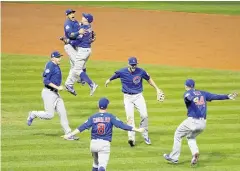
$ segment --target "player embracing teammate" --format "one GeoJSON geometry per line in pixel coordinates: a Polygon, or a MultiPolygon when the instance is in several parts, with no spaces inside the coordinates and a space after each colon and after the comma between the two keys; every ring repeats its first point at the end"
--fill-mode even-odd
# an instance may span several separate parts
{"type": "Polygon", "coordinates": [[[64,48],[69,57],[71,66],[70,69],[69,74],[65,83],[65,87],[67,91],[76,96],[77,94],[75,90],[74,89],[74,85],[77,81],[84,85],[87,82],[90,88],[90,96],[92,96],[96,89],[97,89],[98,85],[92,81],[89,77],[86,72],[86,64],[90,56],[92,51],[91,48],[91,44],[95,41],[96,37],[95,33],[92,29],[91,23],[93,22],[93,15],[92,15],[88,13],[83,13],[82,16],[81,23],[78,22],[75,18],[75,11],[71,9],[69,9],[65,11],[67,18],[65,22],[64,27],[65,37],[61,37],[60,39],[65,43],[64,48]]]}

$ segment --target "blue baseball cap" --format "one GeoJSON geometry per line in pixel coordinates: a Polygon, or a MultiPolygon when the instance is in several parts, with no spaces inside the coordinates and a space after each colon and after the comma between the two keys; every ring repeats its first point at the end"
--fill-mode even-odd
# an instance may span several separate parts
{"type": "Polygon", "coordinates": [[[67,16],[68,15],[72,13],[73,13],[77,12],[71,9],[67,9],[65,12],[67,16]]]}
{"type": "Polygon", "coordinates": [[[51,58],[55,57],[56,58],[61,58],[59,57],[64,56],[62,55],[57,51],[55,51],[51,53],[51,58]]]}
{"type": "Polygon", "coordinates": [[[93,16],[89,13],[82,13],[82,16],[87,19],[88,22],[91,23],[93,22],[93,16]]]}
{"type": "Polygon", "coordinates": [[[136,57],[131,57],[128,59],[128,63],[131,65],[135,65],[138,64],[137,59],[136,57]]]}
{"type": "Polygon", "coordinates": [[[195,81],[192,79],[188,79],[185,81],[185,85],[191,88],[194,88],[195,86],[195,81]]]}
{"type": "Polygon", "coordinates": [[[108,99],[104,97],[105,98],[101,98],[99,101],[99,108],[102,109],[106,109],[108,107],[109,101],[108,99]]]}

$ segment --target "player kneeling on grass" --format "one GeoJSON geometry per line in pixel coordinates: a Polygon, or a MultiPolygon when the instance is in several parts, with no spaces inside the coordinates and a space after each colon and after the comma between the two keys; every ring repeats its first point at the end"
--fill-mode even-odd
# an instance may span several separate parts
{"type": "Polygon", "coordinates": [[[186,105],[188,111],[187,114],[188,118],[181,123],[175,131],[173,148],[171,153],[169,154],[164,154],[164,158],[169,161],[173,163],[178,163],[178,159],[180,155],[182,138],[186,136],[187,138],[189,147],[191,151],[192,155],[191,165],[195,165],[197,163],[199,156],[199,150],[196,141],[196,137],[205,129],[206,125],[207,103],[207,101],[218,100],[224,100],[229,99],[233,100],[236,98],[237,94],[238,93],[234,93],[226,95],[211,94],[211,93],[195,89],[195,83],[192,79],[188,79],[185,83],[185,87],[186,91],[184,95],[184,101],[186,105]]]}
{"type": "Polygon", "coordinates": [[[64,139],[68,139],[69,137],[74,136],[78,133],[82,132],[86,129],[88,129],[92,126],[91,135],[91,139],[90,148],[93,158],[93,166],[92,171],[106,171],[106,168],[108,163],[110,152],[110,142],[112,141],[113,125],[124,130],[129,131],[143,132],[145,128],[140,128],[138,129],[123,123],[122,121],[121,121],[115,116],[110,113],[107,112],[107,108],[109,103],[109,100],[105,98],[101,98],[99,101],[99,112],[91,116],[85,123],[80,126],[74,131],[67,135],[63,135],[64,139]]]}

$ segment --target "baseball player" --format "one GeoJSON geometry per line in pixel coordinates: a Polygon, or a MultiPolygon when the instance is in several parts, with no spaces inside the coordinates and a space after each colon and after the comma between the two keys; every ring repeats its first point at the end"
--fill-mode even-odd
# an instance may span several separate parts
{"type": "MultiPolygon", "coordinates": [[[[58,92],[63,90],[63,86],[61,86],[62,79],[62,75],[60,67],[59,67],[62,55],[57,51],[53,51],[51,55],[51,59],[45,66],[45,68],[43,74],[42,73],[43,79],[44,87],[42,91],[42,97],[44,104],[45,111],[30,111],[28,116],[27,121],[28,126],[31,126],[32,123],[35,118],[41,118],[39,119],[49,120],[53,118],[54,117],[54,113],[55,111],[59,114],[61,125],[65,134],[69,134],[71,131],[71,129],[68,122],[66,109],[65,108],[63,100],[59,94],[58,92]]],[[[69,135],[68,140],[78,140],[79,138],[74,136],[70,136],[69,135]]]]}
{"type": "Polygon", "coordinates": [[[73,95],[77,95],[77,94],[73,87],[74,84],[80,76],[80,79],[86,82],[87,82],[90,87],[90,96],[92,96],[96,89],[97,89],[98,85],[92,81],[84,70],[86,67],[86,63],[88,60],[91,54],[91,44],[95,41],[96,37],[94,32],[92,30],[91,24],[93,21],[93,17],[91,14],[83,13],[82,15],[82,19],[80,27],[80,31],[82,29],[84,30],[84,34],[80,35],[77,36],[76,40],[66,39],[64,37],[63,41],[67,44],[69,44],[77,49],[77,53],[75,57],[74,65],[72,75],[66,81],[65,86],[68,91],[73,95]]]}
{"type": "MultiPolygon", "coordinates": [[[[80,24],[75,18],[75,12],[77,11],[70,9],[65,10],[66,18],[67,18],[64,24],[64,28],[65,36],[67,39],[75,40],[79,35],[84,34],[84,29],[80,29],[81,22],[80,24]]],[[[71,77],[73,70],[74,63],[77,52],[76,47],[74,47],[70,44],[65,44],[64,47],[65,52],[68,54],[70,63],[70,69],[67,80],[71,78],[71,77]]],[[[77,82],[82,84],[83,86],[85,83],[85,82],[79,78],[77,81],[77,82]]],[[[62,37],[59,39],[63,41],[64,38],[62,37]]],[[[86,68],[84,68],[83,71],[86,72],[86,68]]]]}
{"type": "MultiPolygon", "coordinates": [[[[135,126],[134,117],[134,107],[137,109],[140,114],[141,119],[140,126],[140,127],[145,128],[145,130],[142,134],[143,137],[146,144],[150,145],[151,143],[150,139],[148,135],[148,115],[145,100],[142,94],[143,89],[142,80],[143,79],[147,80],[149,84],[155,88],[157,92],[157,98],[160,102],[164,100],[164,94],[157,86],[152,79],[145,70],[142,69],[137,67],[138,62],[136,58],[131,56],[128,60],[128,62],[129,66],[125,68],[119,70],[115,72],[115,73],[111,78],[106,81],[105,86],[107,87],[110,82],[111,81],[115,79],[120,78],[121,79],[122,87],[122,91],[124,94],[124,103],[127,119],[127,123],[132,126],[134,127],[135,126]]],[[[129,133],[128,131],[128,142],[132,148],[135,144],[135,133],[130,131],[129,133]]]]}
{"type": "Polygon", "coordinates": [[[191,165],[195,165],[197,163],[199,156],[199,150],[196,141],[196,137],[206,128],[207,101],[218,100],[222,100],[229,99],[233,100],[237,97],[237,93],[228,94],[224,95],[214,94],[204,91],[194,89],[195,85],[195,81],[191,79],[187,79],[185,83],[185,87],[186,91],[183,98],[187,108],[187,114],[188,118],[181,123],[175,131],[173,148],[171,153],[169,154],[164,154],[164,158],[169,161],[173,163],[178,163],[178,160],[180,155],[182,138],[185,137],[187,138],[189,147],[191,151],[192,155],[191,165]]]}
{"type": "Polygon", "coordinates": [[[109,103],[109,100],[105,98],[101,98],[99,101],[99,112],[91,116],[85,123],[80,126],[70,134],[64,136],[64,139],[70,139],[68,138],[76,135],[76,134],[92,127],[91,132],[91,137],[90,150],[92,154],[93,158],[93,166],[92,171],[106,171],[106,168],[108,163],[110,152],[110,143],[112,140],[113,129],[113,125],[118,128],[120,128],[124,130],[129,131],[143,132],[145,128],[140,128],[138,129],[134,127],[125,124],[121,121],[115,116],[110,113],[107,112],[107,108],[109,103]]]}

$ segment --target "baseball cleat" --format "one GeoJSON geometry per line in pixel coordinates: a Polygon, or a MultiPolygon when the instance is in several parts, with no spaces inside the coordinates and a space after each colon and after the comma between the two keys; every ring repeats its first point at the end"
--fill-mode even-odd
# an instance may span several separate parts
{"type": "Polygon", "coordinates": [[[135,145],[135,142],[132,140],[128,140],[128,144],[132,147],[136,146],[135,145]]]}
{"type": "Polygon", "coordinates": [[[147,145],[151,145],[151,140],[148,138],[144,138],[144,140],[147,145]]]}
{"type": "Polygon", "coordinates": [[[32,117],[32,113],[30,111],[27,119],[27,122],[28,126],[32,126],[31,125],[34,119],[34,117],[32,117]]]}
{"type": "Polygon", "coordinates": [[[68,85],[65,85],[66,90],[75,96],[77,95],[77,94],[73,87],[68,85]]]}
{"type": "Polygon", "coordinates": [[[163,156],[166,160],[171,162],[172,163],[177,164],[178,162],[178,160],[175,160],[169,157],[169,154],[164,154],[163,156]]]}
{"type": "Polygon", "coordinates": [[[93,83],[93,84],[90,88],[90,96],[92,96],[96,90],[98,86],[97,84],[93,83]]]}
{"type": "Polygon", "coordinates": [[[79,137],[78,137],[74,135],[74,136],[71,137],[75,140],[79,140],[79,137]]]}
{"type": "Polygon", "coordinates": [[[64,140],[74,141],[75,140],[79,140],[79,137],[78,137],[74,135],[72,136],[71,136],[64,140]]]}
{"type": "Polygon", "coordinates": [[[195,153],[197,154],[193,155],[191,162],[191,164],[192,166],[196,164],[197,164],[199,157],[199,153],[195,153]]]}

